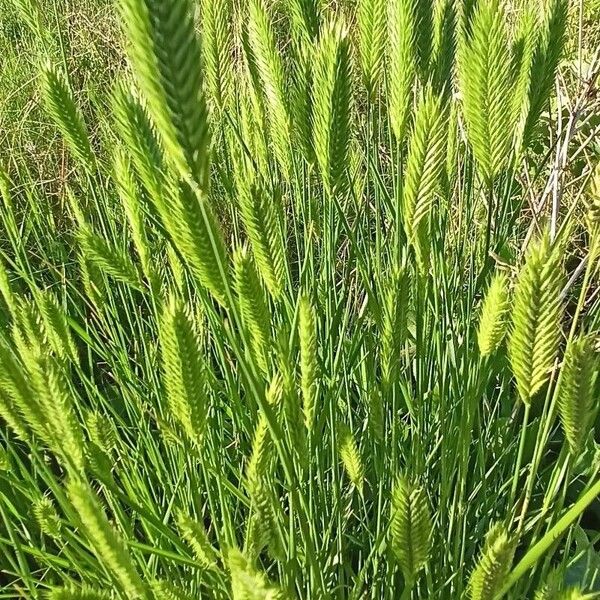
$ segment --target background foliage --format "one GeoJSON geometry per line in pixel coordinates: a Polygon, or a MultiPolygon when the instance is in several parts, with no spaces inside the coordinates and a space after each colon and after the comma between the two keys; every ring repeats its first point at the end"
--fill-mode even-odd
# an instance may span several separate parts
{"type": "Polygon", "coordinates": [[[181,0],[60,1],[6,0],[0,5],[0,192],[0,439],[0,562],[3,598],[236,598],[592,598],[600,588],[597,422],[598,266],[600,211],[598,5],[554,0],[543,2],[368,0],[201,1],[181,0]]]}

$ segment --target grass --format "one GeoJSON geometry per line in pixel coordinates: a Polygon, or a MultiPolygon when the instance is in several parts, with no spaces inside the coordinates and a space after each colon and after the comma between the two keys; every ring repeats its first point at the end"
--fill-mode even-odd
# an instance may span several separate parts
{"type": "Polygon", "coordinates": [[[308,0],[220,2],[181,0],[119,0],[117,18],[106,3],[54,5],[37,26],[35,3],[18,0],[4,8],[3,37],[12,41],[1,94],[8,141],[2,154],[0,266],[0,491],[2,598],[71,599],[473,598],[594,598],[599,594],[600,479],[596,440],[600,175],[597,150],[600,56],[593,51],[594,30],[585,26],[576,49],[570,41],[586,22],[563,0],[509,8],[490,0],[461,5],[400,0],[324,3],[308,0]],[[95,25],[106,18],[118,19],[124,30],[95,25]],[[14,58],[21,47],[32,61],[28,67],[14,58]],[[34,88],[42,106],[30,104],[34,88]],[[125,46],[132,72],[120,54],[125,46]]]}
{"type": "MultiPolygon", "coordinates": [[[[48,183],[67,177],[73,167],[55,128],[49,123],[40,101],[38,79],[40,66],[50,59],[70,73],[73,85],[89,119],[94,123],[98,114],[106,111],[106,92],[115,76],[123,67],[123,53],[112,3],[105,0],[91,0],[87,2],[51,1],[44,5],[40,20],[43,31],[41,40],[38,29],[33,30],[25,17],[30,13],[28,2],[13,3],[9,0],[0,6],[0,48],[3,54],[3,76],[0,91],[0,130],[2,131],[0,157],[5,165],[11,169],[30,170],[33,179],[48,183]]],[[[96,126],[92,132],[96,139],[101,133],[96,126]]]]}

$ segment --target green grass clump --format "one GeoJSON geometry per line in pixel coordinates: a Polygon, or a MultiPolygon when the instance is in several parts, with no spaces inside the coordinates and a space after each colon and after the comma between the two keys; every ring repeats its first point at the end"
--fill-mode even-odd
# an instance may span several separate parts
{"type": "Polygon", "coordinates": [[[111,33],[115,49],[121,41],[129,60],[119,54],[93,85],[69,53],[83,38],[63,24],[71,21],[52,1],[52,23],[36,0],[14,0],[2,35],[21,36],[37,56],[32,66],[49,156],[61,155],[59,185],[22,160],[27,141],[19,134],[0,171],[0,593],[5,598],[190,600],[397,599],[593,598],[599,585],[580,562],[597,563],[599,478],[597,454],[599,192],[594,114],[598,106],[592,83],[600,72],[600,58],[579,62],[572,104],[554,90],[574,77],[567,0],[535,4],[438,0],[249,0],[117,0],[109,14],[123,25],[111,33]]]}

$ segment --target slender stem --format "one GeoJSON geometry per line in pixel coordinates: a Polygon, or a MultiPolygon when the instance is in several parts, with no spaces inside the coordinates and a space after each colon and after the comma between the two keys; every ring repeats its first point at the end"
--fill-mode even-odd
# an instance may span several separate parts
{"type": "Polygon", "coordinates": [[[510,506],[513,506],[516,496],[522,462],[523,458],[528,425],[530,413],[530,403],[526,403],[525,406],[519,444],[518,453],[513,476],[510,499],[510,506]]]}
{"type": "Polygon", "coordinates": [[[487,192],[487,223],[485,243],[485,251],[483,259],[484,261],[484,269],[489,259],[489,253],[492,240],[493,215],[494,201],[494,194],[493,185],[490,181],[487,192]]]}
{"type": "Polygon", "coordinates": [[[412,592],[414,585],[414,581],[410,580],[406,581],[405,582],[405,586],[402,593],[400,600],[410,600],[412,593],[412,592]]]}
{"type": "Polygon", "coordinates": [[[546,533],[542,539],[529,549],[525,555],[509,575],[504,586],[499,593],[498,598],[503,597],[527,571],[534,567],[537,562],[543,555],[565,532],[579,517],[583,512],[596,498],[600,493],[600,478],[584,493],[580,497],[577,501],[550,530],[546,533]]]}

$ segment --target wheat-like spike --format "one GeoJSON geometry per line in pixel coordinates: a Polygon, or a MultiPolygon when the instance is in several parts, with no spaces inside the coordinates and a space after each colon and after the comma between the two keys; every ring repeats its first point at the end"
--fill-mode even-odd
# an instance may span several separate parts
{"type": "Polygon", "coordinates": [[[264,414],[261,411],[254,433],[251,456],[246,467],[246,472],[245,476],[248,493],[252,496],[255,490],[260,485],[260,481],[268,475],[273,458],[273,446],[267,420],[264,414]]]}
{"type": "Polygon", "coordinates": [[[313,164],[315,160],[312,135],[313,107],[314,100],[312,92],[314,67],[313,62],[314,47],[306,44],[299,46],[296,50],[293,66],[290,94],[292,106],[291,112],[294,141],[298,143],[307,162],[313,164]]]}
{"type": "Polygon", "coordinates": [[[117,444],[117,434],[112,421],[107,417],[96,411],[91,411],[86,415],[85,423],[89,438],[95,444],[106,453],[110,454],[117,444]]]}
{"type": "Polygon", "coordinates": [[[530,89],[532,78],[532,71],[535,52],[538,44],[538,37],[537,20],[534,10],[526,7],[521,14],[519,21],[512,52],[515,72],[515,78],[513,106],[517,126],[514,136],[514,143],[517,150],[522,150],[527,122],[530,109],[530,89]]]}
{"type": "Polygon", "coordinates": [[[469,582],[469,597],[473,600],[495,600],[511,568],[514,552],[514,544],[504,526],[499,523],[491,528],[487,535],[484,546],[477,564],[471,575],[469,582]]]}
{"type": "Polygon", "coordinates": [[[151,259],[151,250],[146,232],[146,225],[144,221],[140,186],[134,174],[129,158],[121,148],[115,148],[113,163],[113,172],[118,191],[130,229],[133,242],[140,259],[143,272],[151,282],[155,279],[154,270],[151,259]]]}
{"type": "MultiPolygon", "coordinates": [[[[274,519],[271,501],[265,494],[270,484],[270,475],[273,469],[274,448],[266,415],[261,410],[259,414],[252,442],[252,452],[246,466],[245,481],[246,488],[251,499],[254,510],[273,521],[274,519]]],[[[283,390],[281,377],[277,375],[273,379],[267,391],[267,402],[277,409],[282,399],[283,390]]],[[[256,542],[256,529],[249,521],[247,531],[252,534],[246,540],[252,539],[256,542]]],[[[269,531],[273,529],[265,528],[263,523],[260,530],[269,531]]],[[[264,543],[257,551],[257,553],[264,548],[264,543]]],[[[269,543],[269,539],[265,538],[265,544],[269,543]]],[[[255,542],[251,546],[256,547],[255,542]]]]}
{"type": "Polygon", "coordinates": [[[244,544],[244,553],[251,559],[257,558],[265,547],[267,546],[272,557],[283,562],[286,556],[282,546],[277,528],[277,520],[275,510],[275,502],[272,491],[273,483],[272,478],[266,477],[258,480],[252,489],[251,513],[248,519],[244,544]]]}
{"type": "Polygon", "coordinates": [[[85,445],[87,464],[89,471],[96,479],[104,484],[111,486],[115,485],[113,475],[114,461],[114,457],[109,449],[101,446],[97,442],[90,440],[85,445]]]}
{"type": "Polygon", "coordinates": [[[104,306],[106,306],[106,286],[103,280],[102,273],[96,265],[91,261],[87,259],[83,252],[79,252],[77,256],[78,265],[83,288],[86,297],[89,303],[94,307],[97,312],[101,313],[104,306]]]}
{"type": "Polygon", "coordinates": [[[482,0],[475,9],[471,24],[471,37],[459,43],[459,78],[464,117],[467,128],[468,139],[483,179],[489,186],[506,166],[511,152],[516,121],[512,103],[515,75],[509,51],[510,47],[506,31],[504,13],[498,0],[482,0]]]}
{"type": "Polygon", "coordinates": [[[57,540],[61,538],[62,523],[54,505],[48,497],[44,496],[34,502],[32,509],[33,514],[43,534],[57,540]]]}
{"type": "Polygon", "coordinates": [[[19,356],[29,352],[29,345],[22,334],[20,329],[22,320],[23,308],[23,303],[17,303],[15,317],[17,321],[13,325],[13,336],[18,353],[14,351],[3,343],[0,343],[0,414],[16,435],[24,440],[28,439],[30,429],[44,439],[47,434],[45,417],[32,394],[30,384],[19,361],[19,356]]]}
{"type": "Polygon", "coordinates": [[[544,107],[548,101],[552,92],[558,67],[562,56],[566,40],[566,35],[569,7],[569,0],[553,0],[543,4],[545,9],[542,21],[541,31],[539,32],[537,45],[534,53],[530,75],[529,102],[529,111],[525,127],[524,137],[526,144],[534,131],[544,107]]]}
{"type": "Polygon", "coordinates": [[[204,433],[207,416],[206,377],[200,342],[192,317],[188,308],[173,297],[166,303],[160,323],[160,337],[164,383],[169,410],[176,420],[180,423],[189,439],[195,443],[199,443],[204,433]]]}
{"type": "Polygon", "coordinates": [[[300,36],[302,41],[310,43],[318,38],[321,17],[320,13],[319,0],[286,0],[285,7],[290,19],[290,27],[292,35],[300,36]]]}
{"type": "Polygon", "coordinates": [[[269,545],[270,529],[270,523],[265,522],[264,516],[259,513],[254,507],[247,518],[244,536],[243,554],[252,562],[256,561],[265,547],[269,545]]]}
{"type": "Polygon", "coordinates": [[[561,337],[562,307],[561,296],[563,272],[558,251],[550,246],[549,236],[545,235],[539,242],[532,245],[517,280],[512,311],[512,324],[509,341],[509,357],[521,399],[528,404],[548,379],[558,352],[561,337]]]}
{"type": "Polygon", "coordinates": [[[417,485],[405,476],[400,476],[396,482],[392,494],[391,533],[391,546],[400,566],[408,586],[414,583],[419,572],[427,563],[431,545],[432,526],[428,501],[424,488],[417,485]]]}
{"type": "Polygon", "coordinates": [[[408,273],[405,269],[394,269],[384,282],[382,293],[383,301],[380,336],[381,348],[381,368],[383,389],[387,390],[398,379],[400,354],[407,335],[408,313],[410,302],[410,281],[408,273]]]}
{"type": "Polygon", "coordinates": [[[205,350],[208,344],[209,328],[207,315],[203,304],[198,302],[193,309],[193,320],[202,349],[205,350]]]}
{"type": "Polygon", "coordinates": [[[365,470],[363,461],[355,438],[351,430],[346,425],[341,425],[338,437],[338,443],[340,458],[345,471],[351,482],[358,491],[362,493],[363,486],[365,475],[365,470]]]}
{"type": "Polygon", "coordinates": [[[574,587],[565,590],[558,595],[557,600],[590,600],[590,595],[585,593],[578,587],[574,587]]]}
{"type": "Polygon", "coordinates": [[[66,186],[66,199],[74,222],[79,226],[85,225],[87,221],[86,215],[88,212],[87,206],[83,205],[78,195],[74,190],[72,186],[67,183],[66,186]]]}
{"type": "Polygon", "coordinates": [[[202,523],[192,518],[180,510],[177,515],[177,522],[178,528],[182,536],[192,549],[196,558],[202,563],[205,568],[210,569],[217,568],[218,560],[218,554],[210,542],[207,531],[202,523]]]}
{"type": "Polygon", "coordinates": [[[434,14],[434,33],[431,66],[433,73],[433,87],[438,93],[451,94],[454,72],[454,64],[456,49],[456,27],[457,19],[455,3],[451,0],[439,0],[435,3],[434,14]]]}
{"type": "Polygon", "coordinates": [[[48,337],[43,323],[41,314],[37,304],[21,296],[19,303],[17,317],[13,330],[15,343],[23,360],[26,360],[29,356],[29,351],[33,348],[48,346],[48,337]]]}
{"type": "Polygon", "coordinates": [[[52,292],[48,290],[41,292],[35,289],[33,301],[22,300],[19,324],[26,336],[29,349],[39,344],[49,348],[54,355],[63,361],[67,356],[65,339],[68,334],[68,324],[64,314],[52,292]]]}
{"type": "Polygon", "coordinates": [[[132,90],[121,84],[115,90],[112,103],[115,123],[117,131],[136,170],[145,188],[154,203],[160,203],[165,185],[165,169],[163,152],[156,133],[145,106],[132,90]]]}
{"type": "Polygon", "coordinates": [[[563,578],[558,570],[553,570],[542,585],[536,591],[534,600],[558,600],[560,596],[560,590],[563,582],[563,578]]]}
{"type": "Polygon", "coordinates": [[[564,589],[564,577],[558,570],[554,570],[550,575],[544,584],[536,591],[534,600],[579,600],[590,599],[592,596],[584,594],[579,587],[571,587],[564,589]]]}
{"type": "Polygon", "coordinates": [[[11,469],[11,461],[10,456],[7,449],[3,447],[0,447],[0,472],[9,472],[11,469]]]}
{"type": "Polygon", "coordinates": [[[82,428],[75,412],[75,404],[73,392],[63,368],[54,357],[44,353],[40,348],[33,348],[26,363],[31,385],[40,411],[45,417],[49,434],[46,438],[47,443],[54,451],[62,456],[68,466],[73,466],[77,473],[81,473],[85,465],[85,452],[82,428]]]}
{"type": "Polygon", "coordinates": [[[28,441],[28,427],[22,416],[18,406],[11,397],[4,389],[2,380],[0,378],[0,416],[13,432],[16,436],[24,441],[28,441]]]}
{"type": "Polygon", "coordinates": [[[166,263],[163,268],[164,277],[171,277],[179,293],[183,295],[184,291],[186,288],[186,269],[178,253],[172,244],[166,244],[166,263]]]}
{"type": "Polygon", "coordinates": [[[139,575],[127,550],[125,542],[109,522],[97,496],[92,489],[89,484],[72,479],[67,485],[70,500],[78,514],[85,534],[98,559],[103,565],[118,581],[128,598],[145,598],[147,590],[139,575]]]}
{"type": "Polygon", "coordinates": [[[23,369],[12,349],[0,342],[0,409],[3,417],[19,437],[26,439],[29,427],[36,434],[45,439],[47,435],[47,419],[33,394],[29,380],[25,377],[23,369]]]}
{"type": "Polygon", "coordinates": [[[100,448],[94,442],[89,442],[86,446],[86,452],[87,466],[93,477],[103,484],[109,486],[114,486],[115,482],[112,473],[114,465],[113,457],[109,455],[100,448]]]}
{"type": "MultiPolygon", "coordinates": [[[[266,415],[260,411],[253,438],[251,455],[246,466],[245,475],[245,484],[248,492],[255,505],[261,495],[265,496],[263,489],[273,469],[274,449],[266,415]]],[[[282,381],[279,376],[275,376],[272,381],[267,392],[267,401],[276,408],[281,401],[282,389],[282,381]]]]}
{"type": "Polygon", "coordinates": [[[73,155],[89,170],[93,170],[95,162],[86,126],[80,111],[76,105],[71,91],[64,76],[49,64],[43,68],[41,73],[42,93],[47,111],[59,129],[73,155]]]}
{"type": "Polygon", "coordinates": [[[458,42],[461,43],[471,38],[472,34],[472,25],[474,14],[478,4],[476,0],[467,0],[467,1],[459,3],[457,7],[458,15],[458,26],[457,30],[458,38],[458,42]]]}
{"type": "Polygon", "coordinates": [[[261,84],[261,88],[267,110],[267,122],[275,154],[284,175],[288,176],[291,168],[291,123],[286,100],[286,89],[283,64],[280,52],[277,45],[272,23],[266,4],[264,0],[248,0],[247,47],[251,52],[249,59],[253,64],[261,84]]]}
{"type": "Polygon", "coordinates": [[[416,60],[416,64],[420,78],[425,83],[430,77],[430,64],[433,47],[434,35],[434,0],[412,0],[413,8],[415,19],[415,42],[414,51],[416,60]]]}
{"type": "Polygon", "coordinates": [[[192,180],[203,190],[208,188],[210,143],[207,108],[203,91],[202,58],[200,43],[195,30],[192,0],[121,0],[120,4],[127,35],[130,41],[130,57],[141,89],[147,98],[149,110],[160,134],[167,154],[183,179],[192,180]]]}
{"type": "Polygon", "coordinates": [[[48,592],[47,599],[50,600],[110,600],[113,596],[108,592],[92,588],[88,586],[79,587],[71,586],[66,587],[53,588],[48,592]]]}
{"type": "MultiPolygon", "coordinates": [[[[260,412],[254,435],[252,446],[252,452],[245,470],[245,484],[251,500],[251,511],[247,524],[244,551],[248,557],[257,557],[265,546],[269,546],[272,557],[280,559],[286,555],[282,551],[276,523],[277,523],[272,490],[274,484],[271,477],[274,466],[274,448],[265,414],[260,412]]],[[[275,406],[281,393],[281,379],[276,376],[269,387],[267,398],[270,404],[275,406]]]]}
{"type": "Polygon", "coordinates": [[[43,322],[41,314],[36,303],[26,298],[20,298],[19,303],[17,317],[12,329],[12,337],[19,356],[25,366],[29,368],[31,359],[40,355],[43,349],[47,349],[49,346],[48,336],[43,322]]]}
{"type": "Polygon", "coordinates": [[[46,42],[49,35],[48,29],[44,18],[44,14],[41,8],[39,0],[12,0],[12,3],[18,11],[19,16],[22,20],[39,39],[46,42]]]}
{"type": "Polygon", "coordinates": [[[154,600],[193,600],[193,596],[185,590],[182,589],[165,580],[155,580],[150,584],[154,598],[154,600]]]}
{"type": "Polygon", "coordinates": [[[307,438],[302,409],[301,395],[298,391],[296,383],[295,370],[292,366],[284,332],[280,332],[277,342],[277,362],[282,384],[282,400],[283,412],[286,428],[291,440],[292,451],[299,467],[304,468],[307,462],[307,438]]]}
{"type": "Polygon", "coordinates": [[[239,304],[240,312],[244,325],[250,334],[251,350],[258,366],[265,374],[268,370],[268,360],[271,336],[271,317],[264,292],[262,287],[253,261],[245,247],[235,251],[233,260],[235,276],[235,287],[239,304]]]}
{"type": "MultiPolygon", "coordinates": [[[[248,26],[248,17],[249,5],[238,8],[238,20],[242,20],[239,34],[244,60],[241,65],[242,83],[243,87],[238,96],[238,100],[240,107],[240,121],[243,127],[244,139],[248,139],[245,146],[252,149],[261,149],[255,162],[266,180],[273,169],[272,158],[273,149],[269,147],[269,129],[267,123],[265,100],[262,83],[249,37],[248,26]]],[[[238,137],[234,135],[234,140],[239,143],[238,137]]]]}
{"type": "Polygon", "coordinates": [[[13,323],[12,336],[18,355],[23,364],[27,366],[29,358],[36,353],[32,353],[32,349],[45,348],[48,346],[48,339],[42,321],[42,316],[36,304],[27,298],[21,297],[18,300],[18,308],[17,317],[13,323]]]}
{"type": "MultiPolygon", "coordinates": [[[[254,502],[271,474],[273,468],[274,448],[266,415],[261,411],[254,431],[251,454],[245,469],[245,485],[250,496],[254,502]]],[[[283,389],[283,382],[280,375],[276,375],[272,380],[267,391],[266,397],[270,405],[277,409],[282,401],[283,389]]]]}
{"type": "Polygon", "coordinates": [[[265,182],[270,180],[273,171],[271,154],[265,121],[263,105],[258,91],[260,84],[252,81],[251,75],[252,71],[251,64],[247,62],[246,70],[249,74],[244,77],[241,83],[243,87],[238,96],[240,134],[236,135],[230,128],[225,131],[230,141],[231,155],[235,162],[234,177],[238,188],[240,180],[244,181],[248,186],[256,180],[259,173],[265,182]],[[239,142],[243,138],[243,144],[239,142]]]}
{"type": "Polygon", "coordinates": [[[386,0],[364,0],[358,4],[357,19],[357,24],[359,39],[359,52],[365,86],[370,97],[374,98],[377,92],[380,80],[382,76],[386,42],[386,0]]]}
{"type": "Polygon", "coordinates": [[[298,307],[298,330],[300,349],[300,368],[302,399],[302,404],[305,424],[308,431],[312,431],[314,426],[319,376],[317,358],[317,334],[315,309],[306,295],[302,295],[299,300],[298,307]]]}
{"type": "Polygon", "coordinates": [[[233,96],[233,85],[234,75],[233,52],[234,46],[232,26],[232,0],[221,0],[217,2],[210,0],[202,0],[200,5],[202,34],[202,47],[204,62],[206,84],[209,98],[218,111],[222,111],[229,106],[233,96]]]}
{"type": "Polygon", "coordinates": [[[498,349],[504,338],[508,327],[508,316],[510,309],[509,280],[506,274],[499,272],[493,276],[482,303],[479,320],[479,325],[477,337],[479,349],[482,356],[488,356],[494,353],[498,349]]]}
{"type": "Polygon", "coordinates": [[[177,248],[197,279],[221,305],[227,306],[227,290],[229,286],[229,257],[220,225],[211,208],[206,196],[200,192],[193,190],[185,181],[171,187],[165,207],[158,207],[163,223],[177,248]]]}
{"type": "Polygon", "coordinates": [[[350,143],[351,111],[351,79],[350,46],[348,30],[345,24],[338,20],[330,23],[323,29],[315,52],[313,88],[314,102],[313,113],[314,149],[326,192],[331,195],[337,192],[344,192],[348,185],[347,167],[350,143]]]}
{"type": "Polygon", "coordinates": [[[39,295],[37,299],[38,308],[41,316],[46,337],[52,349],[59,358],[64,359],[68,359],[78,364],[79,359],[76,346],[73,339],[67,317],[62,309],[53,293],[48,290],[39,295]]]}
{"type": "Polygon", "coordinates": [[[249,560],[236,548],[230,548],[227,554],[227,566],[229,570],[231,578],[231,596],[232,600],[287,600],[288,596],[279,588],[269,583],[265,575],[254,568],[249,560]]]}
{"type": "Polygon", "coordinates": [[[278,412],[282,405],[284,392],[284,384],[282,376],[278,371],[272,378],[266,391],[266,399],[270,406],[271,406],[278,412]]]}
{"type": "Polygon", "coordinates": [[[446,115],[442,108],[440,98],[428,92],[421,100],[417,109],[413,130],[410,138],[403,193],[403,215],[404,225],[410,242],[414,247],[419,268],[424,271],[428,269],[430,244],[429,235],[430,220],[436,194],[438,190],[445,163],[446,141],[446,115]]]}
{"type": "Polygon", "coordinates": [[[593,375],[595,368],[595,358],[594,349],[589,337],[584,336],[573,340],[567,347],[562,368],[561,381],[558,396],[558,411],[571,455],[575,458],[580,454],[587,438],[591,424],[590,420],[593,410],[594,394],[593,375]]]}
{"type": "Polygon", "coordinates": [[[283,217],[280,199],[277,195],[269,193],[259,181],[244,180],[238,182],[240,210],[243,223],[251,243],[253,253],[260,273],[271,296],[275,299],[280,297],[284,289],[287,266],[286,250],[282,232],[283,222],[283,217]]]}
{"type": "Polygon", "coordinates": [[[82,252],[89,261],[102,271],[114,279],[124,283],[136,289],[141,290],[142,286],[137,269],[127,254],[109,243],[108,241],[93,232],[89,226],[85,225],[79,228],[78,238],[82,252]]]}

